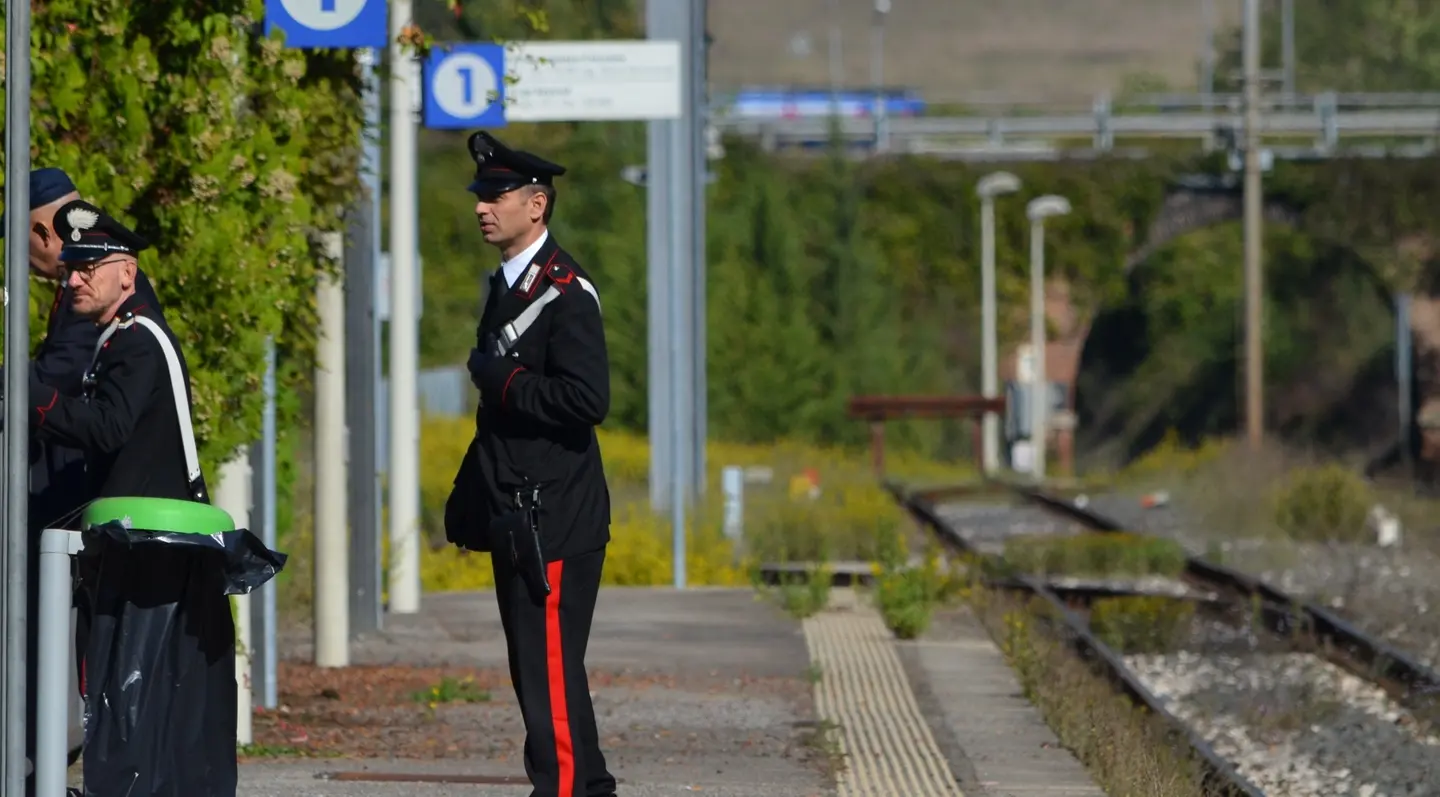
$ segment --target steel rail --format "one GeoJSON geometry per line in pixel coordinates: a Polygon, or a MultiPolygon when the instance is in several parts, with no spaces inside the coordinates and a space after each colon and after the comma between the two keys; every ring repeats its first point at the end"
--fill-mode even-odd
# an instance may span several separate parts
{"type": "MultiPolygon", "coordinates": [[[[1264,609],[1268,624],[1281,633],[1302,627],[1323,644],[1328,658],[1358,676],[1382,686],[1404,705],[1414,708],[1419,698],[1440,696],[1440,674],[1405,652],[1367,633],[1328,609],[1291,595],[1261,580],[1230,568],[1187,555],[1185,573],[1192,581],[1257,602],[1264,609]]],[[[1125,530],[1119,521],[1033,487],[1016,486],[1017,493],[1036,504],[1068,517],[1097,532],[1110,533],[1125,530]]]]}
{"type": "MultiPolygon", "coordinates": [[[[1237,772],[1233,766],[1187,724],[1171,713],[1160,698],[1144,686],[1116,653],[1091,633],[1086,622],[1079,618],[1049,586],[1032,577],[1022,576],[1015,579],[1015,584],[1045,600],[1054,610],[1062,625],[1067,643],[1084,658],[1100,664],[1098,668],[1116,688],[1157,717],[1195,752],[1204,771],[1204,788],[1213,793],[1251,797],[1264,797],[1264,793],[1237,772]]],[[[934,503],[922,495],[908,494],[899,483],[887,482],[882,485],[916,520],[932,529],[943,542],[961,552],[982,556],[948,523],[940,517],[934,503]]]]}

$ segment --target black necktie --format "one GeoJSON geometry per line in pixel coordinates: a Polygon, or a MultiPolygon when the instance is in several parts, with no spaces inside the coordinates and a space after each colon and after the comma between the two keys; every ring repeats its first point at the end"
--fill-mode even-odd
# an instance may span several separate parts
{"type": "Polygon", "coordinates": [[[503,276],[503,269],[498,269],[490,276],[486,302],[482,317],[482,320],[493,312],[501,296],[506,289],[506,287],[503,276]]]}

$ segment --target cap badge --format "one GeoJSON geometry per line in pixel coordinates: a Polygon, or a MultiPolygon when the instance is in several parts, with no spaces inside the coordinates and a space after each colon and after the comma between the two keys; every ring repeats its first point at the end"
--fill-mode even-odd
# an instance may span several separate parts
{"type": "Polygon", "coordinates": [[[67,212],[66,221],[73,228],[70,237],[72,241],[77,242],[81,240],[81,231],[91,229],[99,221],[99,216],[96,212],[88,210],[82,207],[76,207],[67,212]]]}

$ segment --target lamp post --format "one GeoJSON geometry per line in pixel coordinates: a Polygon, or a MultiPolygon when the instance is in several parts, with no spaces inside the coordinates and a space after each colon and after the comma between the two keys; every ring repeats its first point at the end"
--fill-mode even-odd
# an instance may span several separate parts
{"type": "Polygon", "coordinates": [[[1033,360],[1033,382],[1031,392],[1031,424],[1032,472],[1037,482],[1043,481],[1045,473],[1046,422],[1048,398],[1048,379],[1046,371],[1046,322],[1044,300],[1044,219],[1051,217],[1071,213],[1071,206],[1067,199],[1052,194],[1033,199],[1027,206],[1027,216],[1031,223],[1031,344],[1033,360]]]}
{"type": "MultiPolygon", "coordinates": [[[[995,287],[994,196],[1016,192],[1020,186],[1019,178],[1007,172],[994,172],[978,180],[976,190],[981,202],[982,290],[982,392],[985,398],[992,399],[998,395],[997,318],[995,287]]],[[[983,470],[989,476],[998,468],[999,440],[999,420],[995,412],[987,411],[983,417],[983,470]]]]}

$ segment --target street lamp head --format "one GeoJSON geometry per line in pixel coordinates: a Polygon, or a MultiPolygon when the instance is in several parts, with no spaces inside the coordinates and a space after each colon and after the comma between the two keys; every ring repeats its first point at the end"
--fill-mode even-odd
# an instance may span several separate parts
{"type": "Polygon", "coordinates": [[[1001,171],[988,174],[979,180],[976,187],[977,194],[983,198],[988,198],[1003,194],[1013,193],[1019,189],[1021,184],[1019,179],[1013,174],[1001,171]]]}
{"type": "Polygon", "coordinates": [[[1055,195],[1047,195],[1036,198],[1027,204],[1027,216],[1032,221],[1039,221],[1051,216],[1065,215],[1071,212],[1071,205],[1066,198],[1055,195]]]}

